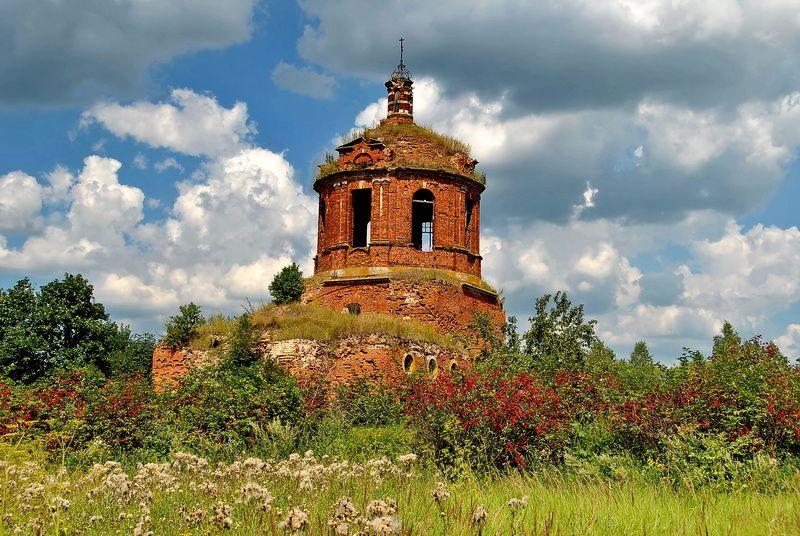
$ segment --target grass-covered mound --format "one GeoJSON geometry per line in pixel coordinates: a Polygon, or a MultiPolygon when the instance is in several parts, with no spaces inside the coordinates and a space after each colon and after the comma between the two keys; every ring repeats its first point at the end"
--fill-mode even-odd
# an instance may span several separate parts
{"type": "MultiPolygon", "coordinates": [[[[440,335],[431,327],[412,320],[405,320],[392,316],[373,313],[363,313],[358,315],[336,312],[320,306],[293,303],[285,305],[264,305],[250,313],[250,321],[256,330],[263,332],[268,331],[271,340],[305,339],[331,341],[353,335],[378,334],[409,340],[434,343],[447,347],[458,347],[459,343],[452,338],[440,335]]],[[[228,340],[236,325],[238,319],[217,315],[198,328],[196,337],[191,341],[191,346],[198,349],[208,349],[215,339],[228,340]]]]}

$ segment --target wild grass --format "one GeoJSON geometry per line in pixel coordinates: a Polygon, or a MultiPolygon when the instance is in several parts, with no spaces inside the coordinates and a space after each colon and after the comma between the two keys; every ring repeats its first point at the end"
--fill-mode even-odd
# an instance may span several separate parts
{"type": "Polygon", "coordinates": [[[471,147],[467,144],[455,138],[440,133],[427,126],[412,123],[410,124],[377,124],[355,132],[353,136],[348,140],[342,143],[346,143],[360,137],[379,139],[388,145],[402,139],[412,137],[425,138],[435,143],[445,149],[445,154],[449,156],[453,155],[457,153],[462,153],[468,156],[471,154],[471,147]]]}
{"type": "MultiPolygon", "coordinates": [[[[306,339],[317,340],[334,340],[353,335],[380,334],[402,339],[435,343],[447,347],[458,347],[460,343],[453,338],[440,335],[431,327],[422,324],[414,320],[405,320],[392,316],[373,313],[364,313],[357,315],[333,311],[322,307],[295,303],[279,306],[268,304],[252,311],[251,320],[254,326],[263,331],[269,331],[272,340],[306,339]]],[[[192,347],[199,349],[208,349],[214,339],[228,339],[237,319],[218,315],[213,317],[204,325],[199,328],[198,334],[192,342],[192,347]]]]}
{"type": "MultiPolygon", "coordinates": [[[[401,140],[412,141],[417,138],[431,142],[443,149],[443,158],[435,162],[414,160],[395,155],[391,165],[432,169],[448,169],[461,174],[461,170],[453,168],[448,158],[458,153],[462,153],[469,158],[472,150],[469,145],[455,138],[440,133],[427,126],[412,124],[377,124],[361,129],[356,129],[347,134],[340,136],[340,144],[345,144],[360,137],[379,139],[388,146],[392,145],[401,140]]],[[[326,162],[321,165],[315,180],[320,179],[339,170],[336,160],[326,154],[326,162]]],[[[477,171],[469,175],[472,179],[481,184],[486,184],[486,178],[485,173],[477,171]]]]}
{"type": "Polygon", "coordinates": [[[483,535],[684,535],[711,534],[751,535],[800,533],[800,496],[796,488],[777,493],[759,493],[746,489],[733,493],[674,489],[638,479],[619,481],[587,479],[555,473],[466,476],[449,483],[434,469],[420,464],[411,457],[379,458],[359,463],[307,454],[282,460],[241,459],[232,463],[215,464],[188,454],[176,454],[169,462],[125,468],[113,462],[73,471],[58,467],[44,468],[37,464],[0,461],[0,532],[34,534],[154,534],[170,536],[227,532],[248,535],[324,534],[483,535]]]}

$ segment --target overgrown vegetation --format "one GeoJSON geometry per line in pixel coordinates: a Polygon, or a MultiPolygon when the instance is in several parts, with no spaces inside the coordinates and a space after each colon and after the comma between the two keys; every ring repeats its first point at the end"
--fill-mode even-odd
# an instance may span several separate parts
{"type": "Polygon", "coordinates": [[[174,348],[185,346],[197,336],[198,330],[205,322],[200,306],[190,302],[190,304],[179,306],[179,314],[171,317],[165,327],[166,333],[162,341],[165,344],[174,348]]]}
{"type": "MultiPolygon", "coordinates": [[[[454,166],[451,157],[461,154],[470,159],[471,149],[469,145],[455,138],[437,132],[431,128],[413,123],[407,124],[391,124],[383,123],[355,130],[348,134],[340,137],[340,144],[346,144],[360,137],[380,139],[388,148],[400,141],[424,140],[423,142],[432,143],[442,149],[442,154],[436,159],[420,160],[411,158],[395,152],[391,160],[391,165],[397,167],[414,167],[434,169],[443,169],[458,173],[463,171],[454,166]]],[[[326,155],[326,160],[319,168],[316,178],[318,180],[339,170],[338,162],[333,155],[326,155]]],[[[469,176],[479,184],[486,184],[486,175],[482,172],[476,171],[469,176]]]]}
{"type": "MultiPolygon", "coordinates": [[[[474,325],[486,343],[474,367],[453,373],[445,371],[333,386],[316,377],[301,382],[258,353],[260,331],[267,327],[287,338],[381,332],[409,337],[414,324],[385,317],[355,316],[297,304],[265,306],[234,319],[213,318],[197,327],[197,337],[224,337],[218,365],[195,370],[172,389],[155,391],[148,377],[136,373],[138,353],[103,354],[116,373],[105,373],[95,360],[80,358],[25,385],[7,376],[0,384],[0,508],[3,531],[108,533],[108,529],[169,534],[233,529],[243,533],[283,534],[293,512],[307,533],[330,533],[339,499],[349,495],[356,511],[339,534],[462,534],[573,531],[588,534],[747,532],[750,523],[767,523],[778,532],[792,533],[800,529],[796,515],[800,462],[800,371],[769,341],[742,338],[728,322],[715,338],[711,356],[688,350],[672,368],[654,362],[644,340],[636,344],[629,358],[620,359],[597,338],[592,321],[563,292],[537,300],[529,329],[520,334],[512,317],[500,338],[480,316],[474,325]],[[372,500],[398,501],[382,515],[365,515],[372,500]],[[139,475],[131,477],[109,459],[120,461],[139,475]],[[311,449],[315,454],[289,455],[311,449]]],[[[188,306],[169,322],[192,326],[203,315],[188,306]]],[[[31,303],[24,281],[9,303],[31,303]]],[[[19,314],[21,327],[4,317],[11,334],[23,332],[28,316],[19,314]]],[[[130,332],[117,329],[118,338],[131,342],[130,332]]]]}
{"type": "MultiPolygon", "coordinates": [[[[458,341],[438,334],[433,328],[413,320],[405,320],[391,316],[372,313],[362,313],[358,315],[340,313],[320,306],[293,303],[279,306],[272,304],[263,305],[249,313],[249,322],[260,331],[269,330],[273,340],[304,339],[319,340],[336,340],[350,335],[379,334],[405,339],[436,343],[448,347],[459,347],[458,341]]],[[[198,328],[196,336],[190,344],[197,349],[209,349],[213,340],[228,339],[238,320],[217,315],[198,328]]]]}

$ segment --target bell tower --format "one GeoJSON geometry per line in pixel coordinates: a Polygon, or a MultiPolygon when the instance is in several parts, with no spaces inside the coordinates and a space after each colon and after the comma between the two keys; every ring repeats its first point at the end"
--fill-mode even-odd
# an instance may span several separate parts
{"type": "Polygon", "coordinates": [[[413,82],[410,73],[406,67],[403,59],[404,47],[404,39],[400,38],[400,62],[397,67],[392,73],[389,80],[385,84],[388,95],[388,109],[387,118],[383,121],[394,124],[413,123],[413,95],[412,88],[413,82]]]}
{"type": "Polygon", "coordinates": [[[404,43],[401,39],[401,60],[385,84],[388,94],[387,118],[357,134],[335,149],[339,157],[329,156],[320,169],[313,187],[319,195],[318,237],[314,276],[308,280],[302,300],[339,311],[384,313],[431,324],[439,333],[470,335],[475,312],[486,314],[500,328],[506,319],[498,295],[481,277],[480,230],[480,199],[485,187],[485,175],[479,172],[466,144],[413,123],[413,80],[403,60],[404,43]]]}

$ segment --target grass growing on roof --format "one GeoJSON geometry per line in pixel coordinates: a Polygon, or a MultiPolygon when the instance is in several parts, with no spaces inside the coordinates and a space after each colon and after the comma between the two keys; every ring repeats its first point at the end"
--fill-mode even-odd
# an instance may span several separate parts
{"type": "MultiPolygon", "coordinates": [[[[435,343],[447,347],[458,347],[458,342],[452,338],[440,335],[433,328],[412,320],[405,320],[392,316],[373,313],[363,313],[359,315],[337,312],[318,306],[294,303],[280,306],[269,304],[252,311],[251,321],[258,329],[271,331],[275,340],[303,339],[322,340],[333,340],[352,335],[369,334],[380,334],[404,339],[435,343]]],[[[215,338],[226,339],[230,334],[237,319],[216,315],[198,330],[198,335],[192,342],[192,346],[199,349],[208,349],[215,338]]]]}
{"type": "MultiPolygon", "coordinates": [[[[471,150],[469,145],[453,137],[439,133],[429,127],[412,123],[408,124],[379,124],[361,129],[357,129],[340,137],[340,144],[346,144],[360,137],[378,139],[389,147],[400,140],[423,139],[434,143],[444,150],[443,158],[437,161],[426,160],[422,161],[407,158],[396,154],[391,162],[391,167],[403,166],[427,169],[443,169],[461,174],[460,170],[452,166],[449,158],[460,152],[470,158],[471,150]]],[[[336,160],[326,157],[326,162],[320,166],[316,179],[320,179],[339,170],[336,160]]],[[[481,184],[487,183],[485,173],[478,171],[469,175],[472,179],[481,184]]]]}

